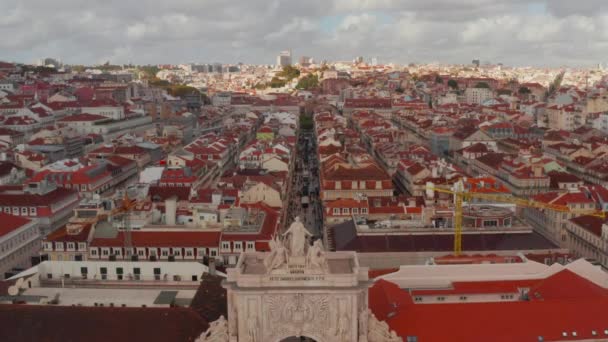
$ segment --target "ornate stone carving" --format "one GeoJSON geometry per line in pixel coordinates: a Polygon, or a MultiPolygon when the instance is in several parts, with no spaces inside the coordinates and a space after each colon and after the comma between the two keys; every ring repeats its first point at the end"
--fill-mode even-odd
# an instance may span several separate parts
{"type": "Polygon", "coordinates": [[[293,223],[292,223],[287,231],[282,235],[285,236],[289,235],[289,257],[302,257],[306,256],[307,236],[313,236],[304,226],[301,222],[299,216],[296,216],[293,223]]]}
{"type": "Polygon", "coordinates": [[[201,335],[197,340],[197,342],[228,342],[228,327],[227,322],[224,316],[220,316],[216,321],[210,323],[209,328],[203,333],[201,335]]]}
{"type": "Polygon", "coordinates": [[[278,338],[285,336],[297,335],[305,336],[307,332],[314,335],[323,337],[327,335],[331,325],[330,309],[331,305],[329,297],[325,295],[311,295],[296,294],[292,295],[278,295],[266,296],[264,300],[264,304],[269,315],[266,319],[267,338],[278,338]]]}
{"type": "Polygon", "coordinates": [[[273,270],[281,268],[287,263],[288,259],[288,252],[283,242],[279,237],[275,236],[269,243],[271,251],[264,259],[264,264],[268,273],[272,272],[273,270]]]}
{"type": "Polygon", "coordinates": [[[359,313],[358,321],[358,325],[360,341],[364,341],[367,340],[366,335],[367,337],[368,331],[368,311],[366,310],[361,310],[359,313]]]}
{"type": "Polygon", "coordinates": [[[326,264],[325,252],[321,240],[316,240],[313,244],[308,251],[306,263],[308,268],[312,270],[319,271],[325,271],[327,263],[326,264]]]}
{"type": "Polygon", "coordinates": [[[237,306],[238,304],[234,294],[230,294],[230,300],[228,303],[228,329],[230,336],[236,337],[238,332],[238,327],[237,306]]]}
{"type": "Polygon", "coordinates": [[[343,311],[339,314],[335,332],[334,337],[336,341],[348,341],[348,338],[350,334],[348,314],[343,311]]]}
{"type": "Polygon", "coordinates": [[[395,332],[390,329],[387,323],[383,321],[379,321],[372,312],[368,308],[367,312],[368,320],[368,342],[402,342],[402,338],[398,336],[395,332]]]}
{"type": "Polygon", "coordinates": [[[258,322],[258,318],[255,316],[249,316],[247,320],[247,341],[252,342],[257,342],[261,341],[258,336],[258,329],[259,331],[258,322]]]}

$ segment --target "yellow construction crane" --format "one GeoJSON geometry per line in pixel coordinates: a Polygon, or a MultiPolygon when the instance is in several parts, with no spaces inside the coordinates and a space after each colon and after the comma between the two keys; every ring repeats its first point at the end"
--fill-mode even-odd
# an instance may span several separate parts
{"type": "MultiPolygon", "coordinates": [[[[117,215],[123,215],[123,220],[125,236],[124,240],[125,254],[126,257],[132,247],[130,214],[132,210],[139,202],[135,200],[131,200],[128,195],[126,188],[125,192],[123,197],[121,206],[118,207],[111,211],[112,216],[117,215]]],[[[128,255],[131,257],[133,255],[128,255]]]]}
{"type": "Polygon", "coordinates": [[[574,210],[566,205],[551,204],[528,199],[515,197],[511,195],[480,193],[470,192],[465,190],[462,181],[455,182],[452,189],[443,187],[438,187],[431,183],[427,183],[426,188],[427,190],[454,195],[454,218],[453,222],[454,230],[454,254],[459,255],[462,251],[462,224],[463,202],[473,198],[486,200],[495,202],[515,204],[520,207],[542,209],[548,209],[560,212],[569,213],[580,215],[587,215],[606,218],[606,212],[594,209],[588,209],[574,210]]]}

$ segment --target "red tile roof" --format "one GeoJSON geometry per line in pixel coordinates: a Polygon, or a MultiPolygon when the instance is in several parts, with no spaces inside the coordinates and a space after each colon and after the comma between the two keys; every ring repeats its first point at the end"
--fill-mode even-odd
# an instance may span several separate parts
{"type": "Polygon", "coordinates": [[[67,226],[64,226],[54,231],[47,236],[44,240],[51,242],[86,242],[92,227],[92,224],[88,223],[89,224],[83,224],[82,228],[78,234],[68,234],[67,230],[67,226]]]}
{"type": "MultiPolygon", "coordinates": [[[[604,312],[608,304],[607,291],[566,269],[538,282],[530,291],[529,300],[519,300],[506,302],[414,304],[408,291],[399,288],[394,284],[380,280],[369,290],[369,305],[376,316],[389,324],[390,328],[405,340],[409,336],[416,336],[419,341],[450,341],[454,342],[499,341],[528,341],[589,340],[604,337],[607,326],[604,312]]],[[[476,292],[488,286],[498,291],[503,286],[509,288],[516,283],[490,284],[486,282],[470,286],[477,287],[476,292]]]]}
{"type": "Polygon", "coordinates": [[[65,117],[59,120],[59,122],[84,122],[95,121],[108,120],[108,118],[104,116],[93,114],[83,113],[81,114],[76,114],[65,117]]]}
{"type": "Polygon", "coordinates": [[[63,188],[58,188],[46,194],[42,195],[25,193],[26,192],[21,191],[21,186],[17,187],[13,186],[0,186],[0,206],[49,206],[78,193],[76,191],[63,188]]]}
{"type": "MultiPolygon", "coordinates": [[[[162,231],[131,231],[132,246],[137,247],[210,247],[217,248],[219,244],[221,232],[209,231],[177,231],[166,230],[162,231]]],[[[124,246],[124,232],[120,231],[115,238],[94,238],[91,243],[91,247],[120,247],[124,246]]]]}
{"type": "Polygon", "coordinates": [[[0,320],[5,328],[0,329],[0,341],[43,341],[52,342],[75,341],[101,342],[110,341],[121,342],[144,341],[158,342],[173,341],[195,341],[208,326],[208,322],[193,310],[188,308],[171,308],[95,307],[36,305],[0,305],[0,320]],[[62,328],[68,321],[70,328],[62,328]]]}
{"type": "Polygon", "coordinates": [[[3,222],[0,225],[0,237],[12,232],[27,224],[32,221],[25,218],[4,213],[5,212],[0,212],[0,222],[3,222]]]}

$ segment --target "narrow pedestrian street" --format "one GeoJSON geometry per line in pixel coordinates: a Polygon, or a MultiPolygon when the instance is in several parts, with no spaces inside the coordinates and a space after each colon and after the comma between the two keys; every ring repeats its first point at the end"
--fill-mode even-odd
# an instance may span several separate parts
{"type": "Polygon", "coordinates": [[[288,203],[288,212],[286,226],[289,226],[295,217],[299,216],[304,224],[316,238],[322,238],[322,207],[319,195],[319,162],[317,158],[315,143],[312,132],[303,131],[299,134],[297,144],[293,177],[291,179],[291,184],[288,203]]]}

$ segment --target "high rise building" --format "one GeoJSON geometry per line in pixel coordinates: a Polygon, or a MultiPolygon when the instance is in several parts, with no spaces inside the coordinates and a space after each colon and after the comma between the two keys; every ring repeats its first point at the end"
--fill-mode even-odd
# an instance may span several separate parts
{"type": "Polygon", "coordinates": [[[299,60],[299,64],[302,65],[309,65],[313,63],[313,58],[308,56],[301,56],[299,60]]]}
{"type": "Polygon", "coordinates": [[[277,66],[284,67],[282,66],[287,66],[292,64],[292,59],[291,52],[290,50],[286,50],[286,51],[279,52],[281,53],[277,56],[277,66]]]}

